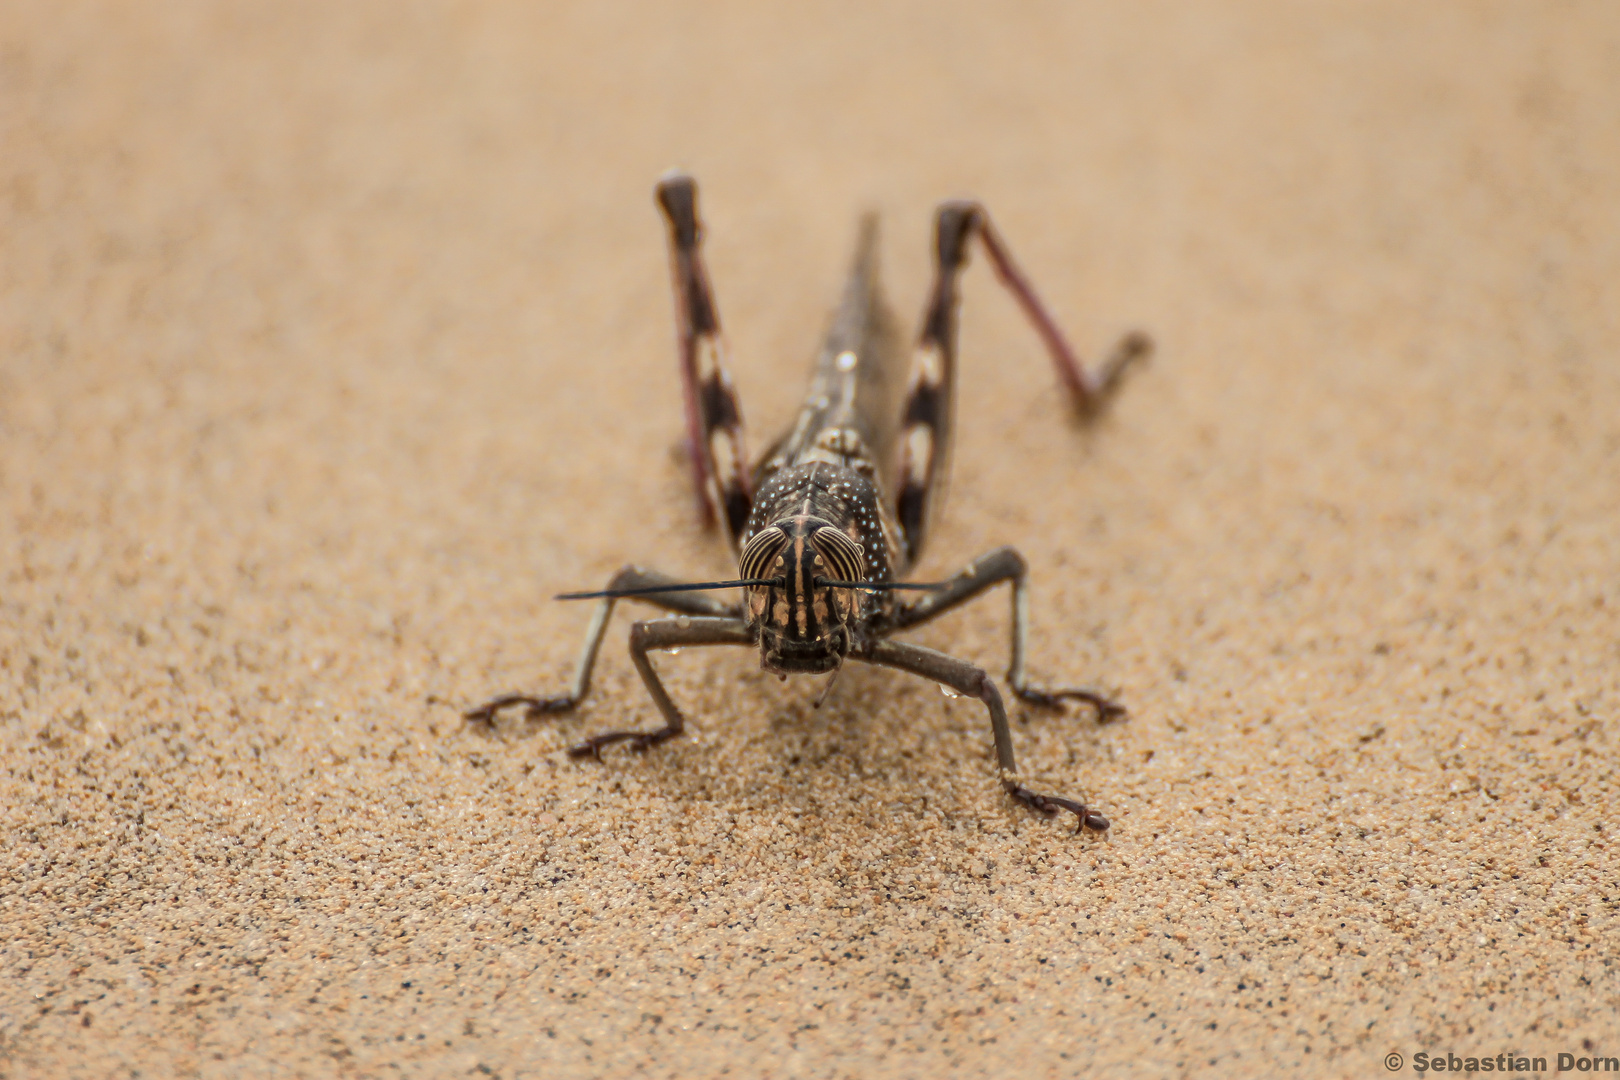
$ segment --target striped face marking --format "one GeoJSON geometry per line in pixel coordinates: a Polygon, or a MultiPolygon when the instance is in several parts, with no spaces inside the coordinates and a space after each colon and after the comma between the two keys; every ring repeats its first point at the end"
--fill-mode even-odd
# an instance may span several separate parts
{"type": "Polygon", "coordinates": [[[749,587],[747,597],[748,618],[759,628],[767,668],[780,671],[823,672],[839,667],[853,640],[853,627],[860,614],[860,598],[857,590],[826,585],[827,581],[864,581],[868,569],[865,554],[858,541],[825,520],[809,514],[798,514],[780,520],[747,540],[740,561],[740,574],[749,579],[775,579],[768,585],[749,587]]]}
{"type": "Polygon", "coordinates": [[[863,449],[854,429],[832,428],[821,432],[815,447],[803,454],[814,458],[784,467],[760,485],[739,561],[740,576],[769,584],[747,587],[743,602],[747,620],[758,637],[762,668],[779,673],[828,673],[865,640],[867,621],[892,603],[892,594],[825,584],[830,581],[881,584],[891,582],[900,543],[889,523],[876,484],[843,456],[863,449]],[[838,461],[820,460],[821,453],[838,461]]]}

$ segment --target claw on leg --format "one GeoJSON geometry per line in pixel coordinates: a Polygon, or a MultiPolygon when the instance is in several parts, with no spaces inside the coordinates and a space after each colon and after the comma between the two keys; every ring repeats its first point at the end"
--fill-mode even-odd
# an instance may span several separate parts
{"type": "Polygon", "coordinates": [[[462,714],[467,721],[488,727],[493,726],[499,711],[514,706],[525,706],[525,719],[536,719],[544,715],[570,711],[578,703],[572,695],[561,695],[543,698],[520,694],[507,694],[495,698],[462,714]]]}
{"type": "Polygon", "coordinates": [[[602,748],[620,742],[628,742],[632,751],[643,751],[672,737],[681,732],[665,728],[650,732],[619,731],[606,733],[589,738],[568,749],[568,755],[575,758],[590,757],[600,761],[602,748]]]}
{"type": "Polygon", "coordinates": [[[1039,812],[1051,816],[1064,809],[1077,816],[1077,834],[1085,831],[1106,832],[1110,827],[1110,823],[1105,817],[1088,809],[1085,804],[1061,797],[1041,795],[1013,781],[1007,781],[1003,784],[1010,795],[1039,812]]]}
{"type": "Polygon", "coordinates": [[[1077,700],[1089,705],[1095,710],[1097,722],[1105,723],[1124,717],[1127,711],[1124,706],[1103,694],[1094,691],[1079,689],[1046,690],[1033,687],[1013,687],[1017,698],[1029,704],[1043,708],[1060,708],[1064,700],[1077,700]]]}

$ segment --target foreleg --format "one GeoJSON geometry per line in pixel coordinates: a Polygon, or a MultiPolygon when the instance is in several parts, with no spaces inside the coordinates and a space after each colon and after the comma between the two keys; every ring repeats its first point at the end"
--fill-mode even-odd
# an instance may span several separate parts
{"type": "Polygon", "coordinates": [[[965,661],[914,644],[880,640],[853,657],[871,663],[906,671],[949,687],[960,694],[983,701],[989,712],[993,731],[1000,781],[1006,793],[1036,810],[1049,815],[1065,809],[1077,816],[1077,832],[1088,828],[1100,832],[1109,829],[1109,821],[1080,802],[1062,797],[1039,794],[1022,785],[1018,778],[1008,718],[1000,693],[990,676],[982,669],[965,661]]]}
{"type": "Polygon", "coordinates": [[[693,646],[728,645],[754,645],[754,633],[741,617],[695,617],[636,622],[631,628],[629,646],[633,662],[665,721],[664,727],[651,732],[617,731],[594,736],[570,748],[569,755],[599,757],[602,747],[627,740],[633,749],[642,750],[680,734],[684,728],[683,717],[667,693],[648,655],[652,651],[693,646]]]}
{"type": "Polygon", "coordinates": [[[986,590],[1003,582],[1011,582],[1011,658],[1007,679],[1019,699],[1039,706],[1056,707],[1064,699],[1085,701],[1095,708],[1099,720],[1106,721],[1124,715],[1125,708],[1096,691],[1084,689],[1046,690],[1029,685],[1025,668],[1029,587],[1026,561],[1013,547],[1002,547],[976,559],[940,588],[897,610],[890,624],[895,629],[903,629],[921,624],[973,600],[986,590]]]}

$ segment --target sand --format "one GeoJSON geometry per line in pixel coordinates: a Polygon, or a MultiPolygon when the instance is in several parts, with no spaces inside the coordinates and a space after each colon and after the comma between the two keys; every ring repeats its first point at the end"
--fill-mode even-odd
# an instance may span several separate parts
{"type": "MultiPolygon", "coordinates": [[[[1620,638],[1620,17],[1599,3],[984,5],[84,4],[13,1],[0,17],[0,1073],[9,1076],[751,1076],[1384,1075],[1386,1054],[1543,1057],[1620,1055],[1615,772],[1620,638]],[[700,527],[684,468],[663,233],[650,188],[673,165],[700,178],[713,276],[755,447],[790,418],[865,208],[883,212],[888,289],[908,324],[921,312],[933,205],[977,195],[1086,355],[1139,326],[1160,346],[1099,424],[1074,424],[1037,340],[982,264],[964,282],[962,402],[951,494],[918,576],[943,576],[996,544],[1017,544],[1032,565],[1032,674],[1117,693],[1128,720],[1016,709],[1014,734],[1027,778],[1092,802],[1115,823],[1105,839],[1032,814],[999,793],[984,710],[901,673],[853,669],[819,710],[819,680],[775,681],[741,648],[659,657],[691,735],[648,753],[570,761],[571,742],[657,717],[623,651],[630,614],[616,616],[592,697],[574,716],[470,731],[460,711],[498,691],[561,689],[590,612],[550,599],[633,561],[701,579],[734,572],[724,543],[700,527]]],[[[998,595],[912,637],[1003,671],[1007,606],[998,595]]]]}

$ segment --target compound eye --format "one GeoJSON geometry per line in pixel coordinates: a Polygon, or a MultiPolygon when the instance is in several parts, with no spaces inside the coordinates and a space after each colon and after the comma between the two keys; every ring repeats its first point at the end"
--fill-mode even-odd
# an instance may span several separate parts
{"type": "Polygon", "coordinates": [[[852,582],[863,581],[865,576],[865,560],[863,550],[859,544],[842,531],[830,526],[825,526],[810,534],[811,543],[826,562],[826,573],[819,575],[829,580],[852,582]]]}
{"type": "Polygon", "coordinates": [[[743,579],[763,579],[778,575],[772,575],[773,562],[786,546],[788,539],[781,527],[772,526],[754,535],[746,544],[739,558],[739,572],[743,579]]]}

